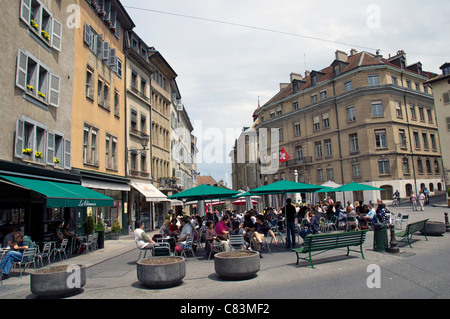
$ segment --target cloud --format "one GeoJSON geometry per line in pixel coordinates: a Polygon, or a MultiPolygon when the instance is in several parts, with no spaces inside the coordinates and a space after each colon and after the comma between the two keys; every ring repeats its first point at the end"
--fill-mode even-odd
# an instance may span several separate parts
{"type": "MultiPolygon", "coordinates": [[[[348,52],[352,48],[374,52],[378,48],[385,57],[402,49],[407,53],[409,63],[421,61],[425,70],[439,72],[439,66],[450,59],[446,31],[450,1],[428,2],[415,0],[405,1],[370,0],[356,1],[343,0],[338,2],[329,0],[310,2],[291,0],[226,0],[195,0],[185,1],[179,0],[161,1],[121,0],[137,27],[134,29],[147,44],[159,50],[178,75],[177,82],[186,108],[192,121],[200,121],[203,130],[214,127],[223,130],[224,137],[226,128],[239,129],[252,124],[252,115],[260,98],[261,106],[277,93],[280,82],[289,82],[290,72],[304,73],[305,69],[321,69],[332,63],[336,49],[348,52]],[[210,21],[133,9],[129,7],[143,8],[211,20],[210,21]]],[[[231,166],[199,164],[199,170],[203,173],[210,172],[216,180],[223,179],[231,174],[231,166]]],[[[223,153],[227,155],[232,150],[225,150],[229,137],[222,139],[223,153]]],[[[195,126],[194,134],[199,137],[205,134],[195,126]]]]}

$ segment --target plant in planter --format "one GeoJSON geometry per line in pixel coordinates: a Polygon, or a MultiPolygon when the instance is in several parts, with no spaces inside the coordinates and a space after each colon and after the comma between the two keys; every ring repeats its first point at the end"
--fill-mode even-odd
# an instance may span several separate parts
{"type": "Polygon", "coordinates": [[[217,253],[214,257],[215,270],[217,274],[223,278],[230,280],[239,280],[253,278],[260,269],[260,259],[259,252],[255,251],[248,251],[242,250],[238,251],[225,252],[217,253]]]}
{"type": "Polygon", "coordinates": [[[39,159],[43,158],[43,156],[42,152],[38,151],[35,153],[35,158],[39,159]]]}
{"type": "Polygon", "coordinates": [[[111,226],[111,238],[114,239],[118,239],[121,231],[121,227],[119,222],[118,219],[114,219],[114,220],[111,226]]]}
{"type": "Polygon", "coordinates": [[[165,288],[174,286],[179,284],[186,275],[186,261],[184,257],[172,256],[167,256],[165,257],[156,257],[140,260],[137,263],[137,276],[139,281],[145,286],[151,288],[165,288]]]}
{"type": "Polygon", "coordinates": [[[93,234],[95,227],[95,225],[93,217],[90,215],[88,215],[85,220],[83,224],[84,228],[84,233],[88,235],[93,234]]]}
{"type": "Polygon", "coordinates": [[[26,148],[24,149],[23,150],[23,154],[29,156],[31,156],[33,152],[30,148],[26,148]]]}
{"type": "Polygon", "coordinates": [[[44,268],[30,274],[30,290],[35,295],[43,297],[48,297],[63,296],[76,293],[81,291],[82,287],[84,287],[86,283],[86,267],[83,265],[63,265],[59,266],[53,266],[44,268]]]}
{"type": "Polygon", "coordinates": [[[104,248],[104,239],[105,227],[103,222],[102,219],[98,219],[97,222],[95,231],[98,233],[98,237],[97,242],[99,250],[100,249],[104,248]]]}

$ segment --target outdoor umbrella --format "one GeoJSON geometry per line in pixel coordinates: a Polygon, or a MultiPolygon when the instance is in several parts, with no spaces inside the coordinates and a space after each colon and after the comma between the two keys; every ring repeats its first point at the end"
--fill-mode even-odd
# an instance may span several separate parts
{"type": "MultiPolygon", "coordinates": [[[[241,200],[237,200],[231,203],[234,205],[236,205],[241,206],[246,205],[247,201],[244,199],[239,199],[241,200]]],[[[256,205],[260,202],[258,202],[254,200],[252,200],[251,203],[252,205],[256,205]]]]}
{"type": "Polygon", "coordinates": [[[166,197],[169,199],[179,199],[194,200],[198,200],[219,199],[230,198],[235,195],[239,194],[239,192],[224,188],[217,187],[204,184],[198,186],[173,195],[166,197]]]}
{"type": "Polygon", "coordinates": [[[385,190],[383,189],[372,186],[364,184],[357,183],[351,182],[353,183],[346,184],[339,187],[333,189],[334,192],[341,192],[356,191],[375,190],[385,190]]]}
{"type": "Polygon", "coordinates": [[[314,192],[322,188],[322,186],[317,185],[300,183],[286,180],[282,180],[268,185],[265,185],[249,191],[252,194],[276,194],[297,193],[309,193],[314,192]]]}

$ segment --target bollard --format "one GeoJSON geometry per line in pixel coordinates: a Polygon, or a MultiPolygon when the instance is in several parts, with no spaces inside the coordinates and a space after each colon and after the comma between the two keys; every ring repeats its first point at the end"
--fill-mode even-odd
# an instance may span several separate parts
{"type": "Polygon", "coordinates": [[[391,239],[390,240],[390,246],[388,250],[389,253],[399,253],[400,251],[398,247],[397,246],[398,243],[395,236],[395,226],[391,224],[392,225],[389,225],[391,239]]]}
{"type": "Polygon", "coordinates": [[[448,218],[448,213],[444,213],[445,218],[446,232],[449,232],[450,230],[450,224],[448,218]]]}

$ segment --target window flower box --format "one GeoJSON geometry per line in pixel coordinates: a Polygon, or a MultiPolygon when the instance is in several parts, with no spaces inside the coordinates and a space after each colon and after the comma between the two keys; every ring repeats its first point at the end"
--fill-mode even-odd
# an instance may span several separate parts
{"type": "Polygon", "coordinates": [[[42,30],[41,33],[42,36],[48,41],[50,41],[50,36],[46,31],[42,30]]]}
{"type": "Polygon", "coordinates": [[[39,25],[38,24],[33,21],[35,20],[30,20],[30,25],[36,30],[40,29],[39,28],[39,25]]]}
{"type": "Polygon", "coordinates": [[[54,159],[54,163],[58,164],[59,162],[60,164],[60,161],[56,156],[54,159]]]}
{"type": "Polygon", "coordinates": [[[43,93],[39,91],[38,90],[38,95],[44,99],[46,98],[46,95],[43,93]]]}
{"type": "Polygon", "coordinates": [[[30,156],[33,152],[32,151],[30,148],[27,148],[23,149],[23,154],[26,155],[30,156]]]}
{"type": "Polygon", "coordinates": [[[43,156],[42,152],[37,151],[35,154],[35,158],[39,159],[43,158],[43,156]]]}
{"type": "Polygon", "coordinates": [[[33,92],[34,91],[34,87],[30,85],[28,85],[26,86],[29,91],[33,92]]]}

